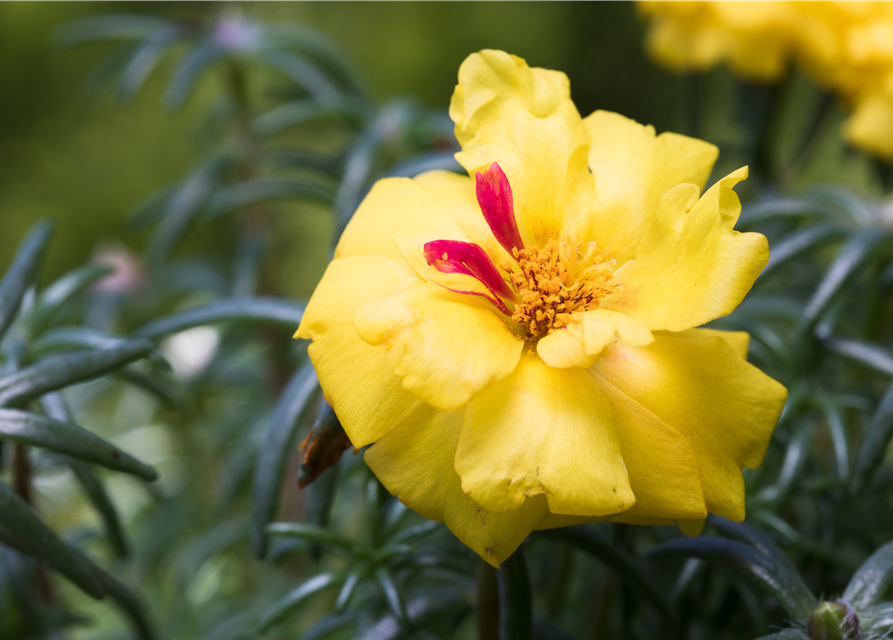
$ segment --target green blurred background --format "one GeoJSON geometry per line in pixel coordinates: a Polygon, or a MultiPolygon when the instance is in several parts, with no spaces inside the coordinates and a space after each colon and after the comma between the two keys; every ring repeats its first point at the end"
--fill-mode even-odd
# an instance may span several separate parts
{"type": "MultiPolygon", "coordinates": [[[[35,220],[46,215],[58,223],[56,242],[43,274],[45,281],[88,259],[98,242],[120,241],[138,250],[144,238],[127,230],[127,212],[151,192],[185,174],[209,143],[206,121],[218,87],[208,81],[180,113],[165,112],[160,101],[174,58],[168,57],[134,101],[121,105],[109,91],[91,99],[84,88],[91,71],[116,45],[94,45],[65,50],[53,45],[54,33],[59,26],[80,16],[116,13],[154,14],[170,17],[203,17],[221,10],[216,3],[0,3],[0,122],[0,253],[0,268],[6,268],[18,241],[35,220]]],[[[599,108],[614,110],[661,130],[673,129],[677,120],[676,79],[647,61],[640,47],[644,26],[631,3],[256,3],[224,6],[262,20],[300,23],[318,28],[346,48],[366,75],[380,100],[412,94],[427,107],[446,110],[461,61],[472,51],[496,47],[526,58],[532,65],[560,69],[570,75],[574,100],[583,114],[599,108]]],[[[331,222],[323,211],[308,215],[293,215],[301,205],[281,205],[279,211],[285,233],[286,271],[282,288],[291,295],[308,296],[326,263],[331,222]]],[[[183,250],[213,251],[226,246],[228,239],[214,236],[214,228],[183,250]]]]}
{"type": "MultiPolygon", "coordinates": [[[[722,156],[716,172],[732,170],[748,161],[731,150],[745,138],[737,113],[743,106],[739,87],[725,69],[718,68],[699,79],[699,131],[686,132],[681,112],[686,82],[648,61],[641,46],[646,27],[632,3],[533,2],[253,3],[247,4],[90,2],[0,3],[0,122],[0,269],[7,266],[17,242],[35,220],[46,215],[58,223],[57,239],[43,274],[44,282],[87,260],[98,243],[121,242],[139,251],[145,238],[127,229],[127,212],[155,190],[184,175],[214,139],[208,123],[219,85],[208,78],[182,111],[171,113],[162,107],[161,98],[177,56],[165,58],[144,89],[128,104],[118,102],[110,91],[89,93],[89,75],[117,44],[90,45],[67,50],[53,44],[58,27],[78,17],[101,14],[134,13],[180,18],[208,17],[223,10],[240,11],[260,21],[299,23],[317,28],[344,47],[367,76],[379,101],[410,95],[425,107],[446,111],[461,61],[472,51],[496,47],[523,57],[532,65],[563,70],[570,77],[574,101],[583,116],[596,109],[613,110],[658,129],[693,133],[721,146],[722,156]]],[[[307,205],[276,204],[279,291],[294,296],[307,297],[320,277],[328,257],[332,221],[327,212],[307,205]]],[[[868,193],[880,193],[872,161],[845,148],[837,132],[844,111],[838,108],[809,155],[809,170],[798,172],[794,185],[832,180],[868,193]]],[[[816,92],[807,80],[798,76],[778,136],[781,148],[805,126],[816,92]]],[[[194,235],[181,252],[227,252],[231,242],[221,224],[194,235]]],[[[258,95],[270,89],[257,85],[258,95]]]]}

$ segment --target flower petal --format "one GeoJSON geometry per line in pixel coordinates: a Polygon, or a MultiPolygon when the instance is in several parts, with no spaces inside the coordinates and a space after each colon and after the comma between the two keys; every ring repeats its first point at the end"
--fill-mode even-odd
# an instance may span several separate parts
{"type": "Polygon", "coordinates": [[[615,278],[625,284],[621,290],[603,303],[604,307],[627,313],[641,320],[652,330],[684,331],[730,313],[742,300],[768,261],[769,253],[766,237],[757,233],[739,233],[732,229],[740,213],[740,203],[732,187],[747,176],[747,168],[742,168],[719,181],[699,199],[696,185],[682,184],[665,193],[635,253],[635,258],[615,271],[615,278]]]}
{"type": "Polygon", "coordinates": [[[335,258],[366,255],[381,255],[402,264],[404,257],[394,244],[393,238],[397,233],[411,238],[420,233],[428,234],[433,239],[469,241],[444,208],[431,193],[409,178],[389,178],[377,181],[363,201],[342,234],[335,252],[335,258]]]}
{"type": "Polygon", "coordinates": [[[464,410],[445,412],[423,406],[413,415],[399,424],[365,453],[365,461],[383,484],[408,507],[431,519],[444,522],[457,538],[476,552],[486,561],[495,567],[513,553],[547,511],[545,496],[534,496],[518,509],[510,512],[496,513],[485,510],[462,491],[460,479],[453,466],[456,449],[462,427],[464,410]]]}
{"type": "MultiPolygon", "coordinates": [[[[447,274],[460,274],[470,276],[476,279],[488,290],[498,308],[502,299],[512,300],[515,296],[513,292],[483,248],[473,243],[450,240],[436,240],[424,244],[424,254],[427,264],[434,267],[439,272],[447,274]]],[[[510,315],[503,305],[501,309],[506,315],[510,315]]]]}
{"type": "Polygon", "coordinates": [[[612,311],[598,309],[591,311],[571,314],[565,328],[556,331],[537,342],[537,352],[547,365],[558,368],[579,367],[589,368],[601,352],[617,338],[633,346],[644,346],[653,342],[653,335],[642,322],[632,317],[612,311]]]}
{"type": "Polygon", "coordinates": [[[726,341],[717,337],[692,338],[670,334],[656,334],[654,343],[647,347],[631,347],[618,342],[592,366],[592,370],[630,398],[683,435],[696,453],[705,501],[709,511],[739,522],[744,518],[744,487],[741,471],[743,467],[755,468],[760,465],[773,430],[786,400],[787,392],[785,388],[742,359],[726,341]]]}
{"type": "Polygon", "coordinates": [[[517,366],[524,343],[523,339],[514,334],[488,303],[445,290],[435,285],[430,285],[357,307],[354,313],[354,325],[360,337],[371,345],[384,344],[400,355],[395,373],[403,377],[403,387],[424,401],[440,409],[451,410],[465,405],[473,395],[488,385],[508,376],[517,366]]]}
{"type": "Polygon", "coordinates": [[[723,339],[733,348],[740,358],[747,360],[749,349],[750,336],[747,332],[741,331],[730,331],[711,329],[690,329],[685,331],[672,334],[672,337],[699,338],[716,337],[723,339]]]}
{"type": "Polygon", "coordinates": [[[625,394],[593,371],[593,376],[611,404],[624,461],[628,470],[631,487],[637,502],[623,516],[676,519],[704,518],[708,515],[702,489],[697,455],[687,439],[659,417],[625,394]]]}
{"type": "Polygon", "coordinates": [[[476,195],[483,215],[495,238],[508,253],[513,254],[515,249],[521,250],[525,247],[519,232],[514,214],[513,197],[511,187],[506,176],[498,163],[494,162],[488,169],[475,175],[476,185],[476,195]]]}
{"type": "Polygon", "coordinates": [[[887,161],[893,160],[893,97],[884,93],[875,93],[860,101],[856,106],[852,114],[844,125],[844,137],[851,144],[887,161]]]}
{"type": "Polygon", "coordinates": [[[529,244],[542,245],[550,238],[556,238],[567,211],[577,209],[591,195],[593,180],[587,166],[590,139],[570,98],[569,82],[564,73],[529,67],[523,59],[498,51],[486,50],[468,57],[459,68],[459,81],[450,104],[450,115],[456,124],[456,136],[463,150],[455,157],[472,176],[497,161],[511,184],[516,219],[522,236],[529,244]]]}
{"type": "Polygon", "coordinates": [[[395,374],[400,354],[369,345],[358,336],[353,323],[353,312],[357,306],[404,291],[420,282],[413,272],[382,256],[361,256],[331,261],[308,305],[295,337],[314,340],[307,349],[327,398],[355,447],[360,447],[378,440],[398,422],[413,412],[422,403],[403,388],[400,377],[395,374]]]}
{"type": "Polygon", "coordinates": [[[456,456],[455,467],[462,479],[462,487],[476,502],[493,511],[505,511],[520,508],[528,497],[546,493],[550,512],[577,515],[604,515],[626,510],[635,502],[623,461],[609,401],[589,374],[583,369],[552,369],[533,354],[524,354],[513,375],[480,392],[468,405],[456,456]]]}
{"type": "Polygon", "coordinates": [[[673,133],[666,133],[656,136],[653,127],[641,125],[616,113],[596,111],[583,121],[592,141],[588,161],[595,178],[595,196],[589,210],[582,210],[580,215],[569,220],[566,229],[576,241],[594,241],[621,265],[632,257],[644,230],[664,193],[680,183],[692,183],[703,189],[718,155],[718,148],[707,142],[673,133]]]}

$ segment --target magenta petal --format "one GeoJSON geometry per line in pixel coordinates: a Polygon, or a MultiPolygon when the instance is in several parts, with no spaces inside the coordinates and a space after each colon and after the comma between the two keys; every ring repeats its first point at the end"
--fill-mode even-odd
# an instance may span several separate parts
{"type": "Polygon", "coordinates": [[[523,249],[524,245],[520,235],[514,215],[512,191],[508,180],[498,163],[494,162],[487,171],[476,173],[476,195],[484,217],[494,236],[510,255],[513,255],[513,248],[523,249]]]}
{"type": "MultiPolygon", "coordinates": [[[[424,244],[424,255],[428,264],[442,273],[454,273],[471,276],[481,282],[498,301],[503,298],[514,299],[514,294],[502,277],[490,258],[480,246],[472,243],[448,240],[436,240],[424,244]]],[[[507,309],[504,304],[497,304],[504,313],[507,309]]]]}

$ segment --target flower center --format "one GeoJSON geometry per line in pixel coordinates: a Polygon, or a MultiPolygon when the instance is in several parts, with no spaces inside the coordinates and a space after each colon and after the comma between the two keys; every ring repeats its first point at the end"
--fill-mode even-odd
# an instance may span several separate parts
{"type": "Polygon", "coordinates": [[[525,329],[529,340],[537,340],[566,325],[572,313],[596,310],[604,298],[620,288],[621,283],[612,282],[614,261],[597,250],[595,243],[572,243],[568,238],[560,242],[551,238],[543,248],[524,245],[514,214],[513,196],[507,177],[495,161],[487,170],[476,174],[476,195],[483,215],[495,238],[514,259],[504,261],[497,267],[485,251],[478,244],[452,240],[435,240],[425,244],[424,253],[427,263],[441,273],[468,275],[481,283],[487,292],[451,288],[453,292],[480,296],[492,303],[500,312],[525,329]]]}
{"type": "Polygon", "coordinates": [[[529,339],[536,340],[566,325],[570,313],[594,310],[599,307],[601,300],[619,288],[619,283],[611,282],[614,278],[612,270],[614,262],[597,251],[595,243],[581,243],[573,244],[567,240],[560,242],[550,239],[543,248],[532,246],[519,249],[515,247],[512,252],[516,262],[504,261],[500,266],[507,275],[517,298],[511,318],[526,329],[529,339]]]}

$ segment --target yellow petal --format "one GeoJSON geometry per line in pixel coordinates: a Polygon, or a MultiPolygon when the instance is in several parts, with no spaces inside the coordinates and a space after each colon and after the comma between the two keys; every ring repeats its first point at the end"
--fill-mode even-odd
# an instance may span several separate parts
{"type": "Polygon", "coordinates": [[[592,375],[610,402],[616,424],[623,458],[628,471],[631,488],[636,497],[636,505],[624,512],[624,516],[676,519],[705,518],[707,513],[701,482],[698,459],[695,451],[687,439],[662,419],[622,392],[594,371],[592,375]]]}
{"type": "Polygon", "coordinates": [[[449,410],[464,406],[475,393],[510,374],[518,363],[525,341],[512,332],[490,304],[474,296],[453,293],[435,285],[424,285],[410,291],[359,306],[354,313],[354,325],[360,337],[371,345],[384,345],[389,349],[400,354],[395,372],[403,378],[403,387],[424,401],[440,409],[449,410]]]}
{"type": "Polygon", "coordinates": [[[476,502],[493,511],[505,511],[519,508],[528,497],[545,493],[551,512],[575,515],[605,515],[629,509],[635,501],[624,464],[609,402],[590,375],[583,369],[552,369],[532,354],[524,354],[513,375],[483,390],[469,403],[456,457],[456,469],[462,479],[462,487],[476,502]]]}
{"type": "Polygon", "coordinates": [[[633,346],[644,346],[653,342],[653,336],[646,326],[640,321],[624,314],[606,310],[596,310],[571,314],[565,328],[557,330],[539,341],[537,345],[537,352],[547,365],[558,368],[579,367],[587,368],[592,365],[598,355],[617,338],[633,346]]]}
{"type": "Polygon", "coordinates": [[[528,67],[523,59],[498,51],[487,50],[468,56],[459,69],[459,81],[450,104],[450,116],[456,124],[456,136],[463,150],[455,157],[472,176],[497,161],[508,178],[513,194],[516,220],[525,243],[541,246],[550,238],[556,238],[567,211],[578,209],[591,194],[593,180],[587,166],[589,137],[570,97],[569,81],[562,72],[528,67]]]}
{"type": "Polygon", "coordinates": [[[871,154],[889,161],[893,159],[893,97],[883,94],[874,94],[860,102],[844,125],[844,136],[847,141],[857,147],[871,154]]]}
{"type": "Polygon", "coordinates": [[[595,178],[595,198],[588,210],[581,210],[581,215],[571,218],[566,228],[571,237],[578,241],[595,242],[620,264],[631,258],[663,193],[681,183],[692,183],[703,189],[718,155],[718,150],[714,145],[692,138],[668,132],[656,136],[653,126],[644,126],[616,113],[596,111],[585,119],[584,123],[592,141],[588,162],[595,178]]]}
{"type": "Polygon", "coordinates": [[[679,529],[685,536],[692,537],[697,537],[702,533],[706,523],[706,519],[695,519],[691,520],[680,520],[677,524],[679,529]]]}
{"type": "Polygon", "coordinates": [[[410,415],[422,403],[403,388],[400,377],[395,374],[399,355],[384,348],[370,346],[357,335],[353,321],[354,310],[357,306],[395,294],[417,285],[418,279],[411,271],[386,258],[379,256],[364,256],[334,260],[328,267],[308,305],[296,336],[313,340],[308,350],[326,398],[332,406],[355,447],[360,447],[378,440],[398,422],[410,415]]]}
{"type": "Polygon", "coordinates": [[[431,171],[414,177],[415,182],[426,189],[441,204],[468,239],[484,249],[497,265],[503,260],[511,258],[498,242],[488,226],[477,201],[475,182],[471,177],[444,171],[431,171]]]}
{"type": "Polygon", "coordinates": [[[701,338],[712,337],[717,337],[722,339],[728,343],[742,359],[747,360],[749,349],[750,336],[747,332],[741,331],[730,331],[711,329],[690,329],[685,331],[673,333],[666,333],[671,337],[701,338]]]}
{"type": "Polygon", "coordinates": [[[444,522],[455,536],[495,567],[513,553],[547,511],[544,496],[536,496],[528,500],[517,510],[501,513],[487,511],[474,502],[462,489],[460,479],[453,466],[456,449],[462,427],[464,410],[444,412],[423,406],[411,417],[396,425],[392,431],[365,453],[365,461],[383,484],[408,507],[431,519],[444,522]]]}
{"type": "Polygon", "coordinates": [[[385,256],[398,263],[403,263],[403,258],[393,241],[394,235],[398,233],[408,237],[421,233],[427,233],[438,239],[469,241],[446,210],[429,191],[408,178],[388,178],[377,182],[361,204],[345,229],[335,251],[335,258],[369,255],[385,256]]]}
{"type": "Polygon", "coordinates": [[[732,230],[740,213],[740,203],[732,187],[747,176],[747,169],[743,168],[720,180],[699,199],[697,186],[684,184],[669,190],[661,199],[656,212],[635,252],[635,258],[615,271],[615,278],[624,283],[621,291],[605,301],[604,306],[633,316],[641,320],[652,330],[684,331],[730,313],[742,300],[768,261],[769,253],[766,237],[757,233],[740,233],[732,230]]]}
{"type": "Polygon", "coordinates": [[[594,364],[592,370],[607,380],[621,392],[666,423],[685,437],[697,457],[705,502],[710,512],[738,521],[744,518],[744,487],[741,471],[743,467],[755,468],[761,463],[773,430],[786,400],[787,392],[782,386],[743,360],[725,340],[716,337],[694,338],[656,334],[654,343],[647,347],[631,347],[617,342],[594,364]]]}

